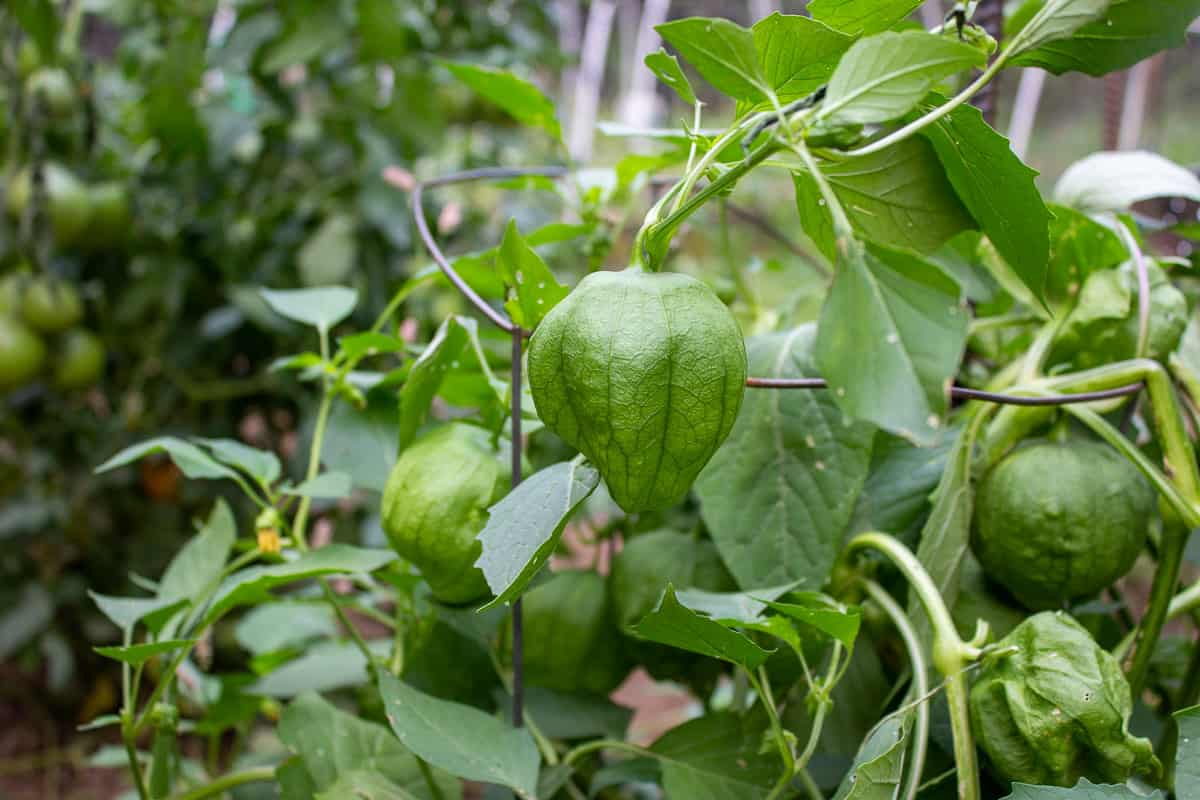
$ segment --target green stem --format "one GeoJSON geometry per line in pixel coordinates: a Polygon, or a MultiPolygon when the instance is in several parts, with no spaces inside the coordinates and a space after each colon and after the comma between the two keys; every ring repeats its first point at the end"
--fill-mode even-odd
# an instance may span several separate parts
{"type": "Polygon", "coordinates": [[[136,728],[133,723],[131,716],[127,714],[122,723],[122,737],[128,760],[130,771],[133,777],[137,793],[140,800],[149,800],[149,793],[144,774],[138,755],[136,744],[136,728]]]}
{"type": "MultiPolygon", "coordinates": [[[[665,245],[682,222],[707,202],[709,198],[730,188],[742,177],[783,146],[773,139],[764,143],[754,150],[743,160],[731,166],[688,199],[681,203],[678,208],[662,219],[648,215],[647,221],[639,232],[634,244],[634,260],[643,262],[648,255],[650,263],[642,263],[647,268],[656,270],[665,250],[665,245]]],[[[730,142],[725,142],[722,147],[730,142]]]]}
{"type": "Polygon", "coordinates": [[[1165,623],[1181,567],[1189,529],[1175,521],[1168,520],[1164,522],[1159,552],[1159,561],[1152,586],[1148,607],[1135,634],[1135,650],[1132,662],[1127,673],[1127,677],[1133,697],[1138,697],[1145,684],[1153,652],[1165,623]]]}
{"type": "Polygon", "coordinates": [[[658,754],[646,748],[622,741],[609,739],[601,739],[582,744],[568,752],[563,758],[561,764],[568,766],[572,765],[585,755],[604,750],[616,750],[626,752],[643,757],[658,758],[658,754]]]}
{"type": "MultiPolygon", "coordinates": [[[[1178,580],[1189,530],[1200,526],[1200,474],[1169,375],[1159,363],[1148,359],[1134,359],[1044,382],[1052,391],[1065,387],[1080,391],[1108,388],[1141,380],[1146,387],[1157,432],[1162,448],[1167,477],[1179,496],[1172,506],[1179,512],[1180,520],[1166,520],[1148,607],[1135,634],[1138,646],[1127,675],[1134,698],[1138,695],[1144,684],[1152,654],[1168,614],[1178,580]]],[[[1077,409],[1076,415],[1086,415],[1087,409],[1077,409]]]]}
{"type": "Polygon", "coordinates": [[[825,800],[824,794],[816,783],[807,769],[802,768],[797,771],[797,777],[801,782],[812,800],[825,800]]]}
{"type": "MultiPolygon", "coordinates": [[[[906,613],[885,589],[874,580],[864,579],[863,584],[868,595],[887,615],[899,632],[906,648],[913,677],[913,690],[918,698],[923,698],[928,692],[928,669],[917,633],[906,613]]],[[[914,726],[912,755],[909,765],[909,776],[903,797],[907,800],[914,800],[918,791],[927,753],[929,724],[929,712],[926,702],[919,702],[915,709],[916,717],[914,726]]]]}
{"type": "Polygon", "coordinates": [[[210,797],[218,796],[233,788],[251,783],[270,782],[275,780],[275,767],[259,767],[222,776],[203,786],[173,796],[172,800],[203,800],[210,797]]]}
{"type": "MultiPolygon", "coordinates": [[[[333,393],[330,387],[326,386],[318,410],[314,428],[305,480],[312,480],[319,473],[320,459],[328,420],[332,406],[333,393]]],[[[292,526],[292,535],[296,546],[302,553],[308,550],[306,527],[311,501],[311,497],[303,496],[300,501],[292,526]]],[[[328,351],[327,336],[322,333],[322,356],[326,356],[328,351]]]]}
{"type": "Polygon", "coordinates": [[[800,158],[816,183],[823,199],[830,212],[836,240],[840,243],[853,237],[853,228],[839,199],[808,149],[804,143],[790,145],[790,149],[800,158]]]}
{"type": "Polygon", "coordinates": [[[444,800],[444,795],[440,787],[436,781],[429,765],[424,759],[415,756],[418,767],[426,784],[430,791],[433,800],[444,800]]]}
{"type": "Polygon", "coordinates": [[[925,610],[933,630],[933,664],[944,677],[949,707],[958,777],[959,800],[980,800],[979,774],[967,705],[967,686],[964,668],[980,655],[979,649],[962,641],[947,607],[937,587],[917,558],[907,547],[890,535],[877,532],[868,532],[854,537],[846,546],[846,554],[868,548],[875,549],[887,557],[905,577],[925,610]]]}
{"type": "MultiPolygon", "coordinates": [[[[1172,598],[1168,606],[1166,618],[1170,620],[1189,612],[1200,609],[1200,580],[1172,598]]],[[[1136,635],[1136,630],[1127,635],[1112,651],[1112,655],[1119,660],[1123,660],[1133,645],[1136,635]]]]}
{"type": "MultiPolygon", "coordinates": [[[[696,99],[694,105],[693,126],[688,158],[685,169],[685,175],[689,176],[693,175],[693,167],[697,150],[697,132],[700,128],[703,103],[696,99]]],[[[686,198],[686,194],[690,193],[691,187],[695,183],[689,184],[685,181],[675,200],[672,211],[676,211],[686,198]]]]}
{"type": "Polygon", "coordinates": [[[760,667],[758,677],[749,669],[743,667],[743,672],[757,693],[767,713],[772,733],[783,764],[783,769],[779,780],[767,797],[767,800],[775,800],[787,787],[791,780],[796,765],[793,754],[784,732],[764,668],[760,667]]]}

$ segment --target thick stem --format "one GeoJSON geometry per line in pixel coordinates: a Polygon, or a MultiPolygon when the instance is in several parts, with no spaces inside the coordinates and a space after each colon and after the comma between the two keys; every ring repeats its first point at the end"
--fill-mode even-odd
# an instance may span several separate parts
{"type": "Polygon", "coordinates": [[[275,780],[275,767],[259,767],[235,773],[224,775],[201,787],[173,796],[172,800],[200,800],[221,795],[233,788],[247,784],[262,782],[270,782],[275,780]]]}
{"type": "Polygon", "coordinates": [[[136,790],[140,800],[149,800],[150,795],[146,784],[144,772],[138,756],[136,745],[136,730],[131,718],[127,717],[122,724],[122,736],[124,745],[129,763],[129,768],[134,780],[136,790]]]}
{"type": "Polygon", "coordinates": [[[933,631],[933,664],[945,678],[958,774],[958,791],[960,800],[980,800],[978,768],[967,706],[967,686],[964,668],[979,656],[978,648],[963,642],[959,636],[949,611],[937,587],[917,558],[906,546],[888,534],[869,532],[854,537],[846,546],[847,555],[859,549],[874,549],[885,555],[905,577],[928,615],[933,631]]]}
{"type": "MultiPolygon", "coordinates": [[[[1200,580],[1173,597],[1169,604],[1166,619],[1171,620],[1183,614],[1200,609],[1200,580]]],[[[1111,651],[1113,656],[1119,661],[1124,660],[1134,643],[1137,631],[1133,631],[1129,634],[1111,651]]]]}
{"type": "MultiPolygon", "coordinates": [[[[924,698],[928,693],[928,669],[917,633],[906,613],[885,589],[875,581],[867,579],[862,582],[868,596],[881,607],[898,630],[904,643],[910,664],[910,670],[913,676],[913,691],[918,698],[924,698]]],[[[915,799],[920,784],[928,746],[929,712],[927,703],[921,701],[916,705],[912,756],[909,763],[909,773],[903,797],[909,800],[915,799]]]]}
{"type": "Polygon", "coordinates": [[[945,676],[945,687],[951,720],[954,753],[957,775],[958,797],[962,800],[979,800],[980,794],[975,744],[971,735],[968,702],[968,686],[965,669],[945,676]]]}
{"type": "Polygon", "coordinates": [[[1137,698],[1145,684],[1152,656],[1168,614],[1170,603],[1177,584],[1189,531],[1189,529],[1178,523],[1169,520],[1164,523],[1159,551],[1159,561],[1152,586],[1148,607],[1139,625],[1135,639],[1136,649],[1127,676],[1133,697],[1137,698]]]}
{"type": "Polygon", "coordinates": [[[767,713],[771,731],[783,764],[783,769],[779,780],[768,796],[767,800],[774,800],[784,792],[791,780],[795,766],[795,760],[780,720],[765,670],[761,667],[758,679],[748,667],[741,670],[757,693],[767,713]]]}

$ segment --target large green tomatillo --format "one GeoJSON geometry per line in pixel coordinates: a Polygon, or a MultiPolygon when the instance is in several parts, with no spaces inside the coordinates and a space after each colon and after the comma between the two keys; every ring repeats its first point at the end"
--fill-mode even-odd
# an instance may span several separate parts
{"type": "Polygon", "coordinates": [[[1070,601],[1095,594],[1129,571],[1143,546],[1155,507],[1155,492],[1140,472],[1109,445],[1090,441],[1069,441],[1061,443],[1042,443],[1023,447],[1003,459],[982,479],[976,497],[971,546],[987,575],[1007,588],[1022,604],[1034,610],[1060,608],[1070,601]]]}
{"type": "Polygon", "coordinates": [[[506,493],[511,475],[504,458],[492,445],[490,435],[482,429],[462,423],[451,423],[440,427],[418,439],[401,454],[388,479],[382,499],[382,526],[394,550],[420,570],[436,599],[449,604],[468,603],[488,595],[488,587],[481,571],[474,565],[482,550],[476,536],[486,523],[489,507],[506,493]]]}
{"type": "Polygon", "coordinates": [[[734,318],[708,285],[686,275],[629,270],[591,273],[544,318],[531,339],[528,358],[530,383],[536,408],[545,425],[582,453],[599,469],[614,500],[628,513],[665,508],[679,502],[733,427],[743,396],[747,365],[743,337],[734,318]]]}
{"type": "Polygon", "coordinates": [[[1132,709],[1131,691],[1115,658],[1099,646],[1079,623],[1063,612],[1042,612],[1027,619],[996,644],[998,656],[988,658],[968,697],[974,735],[997,773],[1007,781],[1072,787],[1081,776],[1100,783],[1123,783],[1133,774],[1155,775],[1161,768],[1149,740],[1131,735],[1127,727],[1132,709]]]}

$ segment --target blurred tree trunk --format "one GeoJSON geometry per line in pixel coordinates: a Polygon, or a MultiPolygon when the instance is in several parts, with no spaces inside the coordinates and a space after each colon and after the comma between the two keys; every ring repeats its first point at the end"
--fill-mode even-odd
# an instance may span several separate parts
{"type": "Polygon", "coordinates": [[[555,10],[558,23],[558,46],[566,61],[560,79],[560,99],[563,106],[568,108],[573,98],[573,92],[578,75],[577,56],[580,51],[582,36],[581,12],[578,0],[555,0],[555,10]]]}
{"type": "MultiPolygon", "coordinates": [[[[983,28],[999,43],[1003,36],[1003,0],[981,0],[974,16],[974,22],[983,28]]],[[[997,75],[977,94],[973,102],[979,108],[988,124],[994,126],[996,121],[999,91],[999,75],[997,75]]]]}
{"type": "Polygon", "coordinates": [[[1008,128],[1008,136],[1013,153],[1022,159],[1026,157],[1047,72],[1037,68],[1023,68],[1021,72],[1021,76],[1013,103],[1013,109],[1008,128]]]}
{"type": "Polygon", "coordinates": [[[656,80],[654,74],[643,64],[645,57],[657,49],[661,40],[655,28],[667,20],[671,0],[646,0],[642,11],[632,55],[633,69],[626,92],[621,104],[620,118],[623,123],[633,126],[648,126],[655,120],[657,108],[656,80]]]}
{"type": "Polygon", "coordinates": [[[571,119],[568,131],[568,151],[572,159],[578,162],[586,162],[591,158],[594,139],[594,131],[600,97],[609,42],[616,9],[616,0],[593,0],[589,10],[583,34],[579,71],[574,90],[571,119]]]}

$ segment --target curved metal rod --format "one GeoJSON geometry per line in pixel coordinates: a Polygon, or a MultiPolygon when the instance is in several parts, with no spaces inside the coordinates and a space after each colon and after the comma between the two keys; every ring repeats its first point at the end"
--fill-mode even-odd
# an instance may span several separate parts
{"type": "MultiPolygon", "coordinates": [[[[1106,390],[1081,393],[1029,396],[990,392],[956,385],[951,387],[950,392],[951,396],[959,399],[976,400],[1018,406],[1049,406],[1091,402],[1137,394],[1145,385],[1139,382],[1106,390]]],[[[823,389],[828,388],[827,380],[820,378],[759,378],[751,377],[746,380],[747,388],[804,389],[823,389]]]]}
{"type": "Polygon", "coordinates": [[[523,336],[529,335],[505,315],[494,308],[478,295],[454,269],[434,239],[425,218],[423,206],[423,191],[426,186],[432,188],[459,183],[487,179],[503,179],[528,176],[557,177],[568,173],[568,167],[552,167],[526,168],[482,168],[454,173],[415,184],[412,191],[411,211],[419,237],[441,270],[460,293],[496,326],[509,333],[521,330],[523,336]]]}
{"type": "MultiPolygon", "coordinates": [[[[415,183],[412,192],[411,208],[414,222],[420,239],[443,273],[459,292],[481,313],[503,331],[525,337],[531,335],[476,293],[454,269],[434,239],[424,215],[423,202],[423,189],[487,179],[504,179],[533,176],[540,177],[563,177],[571,169],[562,165],[536,167],[495,167],[466,170],[415,183]]],[[[951,397],[1020,406],[1049,406],[1091,402],[1136,394],[1144,387],[1138,382],[1108,390],[1071,394],[1028,396],[989,392],[955,385],[950,388],[951,397]]],[[[829,384],[822,378],[763,378],[751,377],[746,380],[747,388],[800,389],[825,389],[829,384]]]]}

